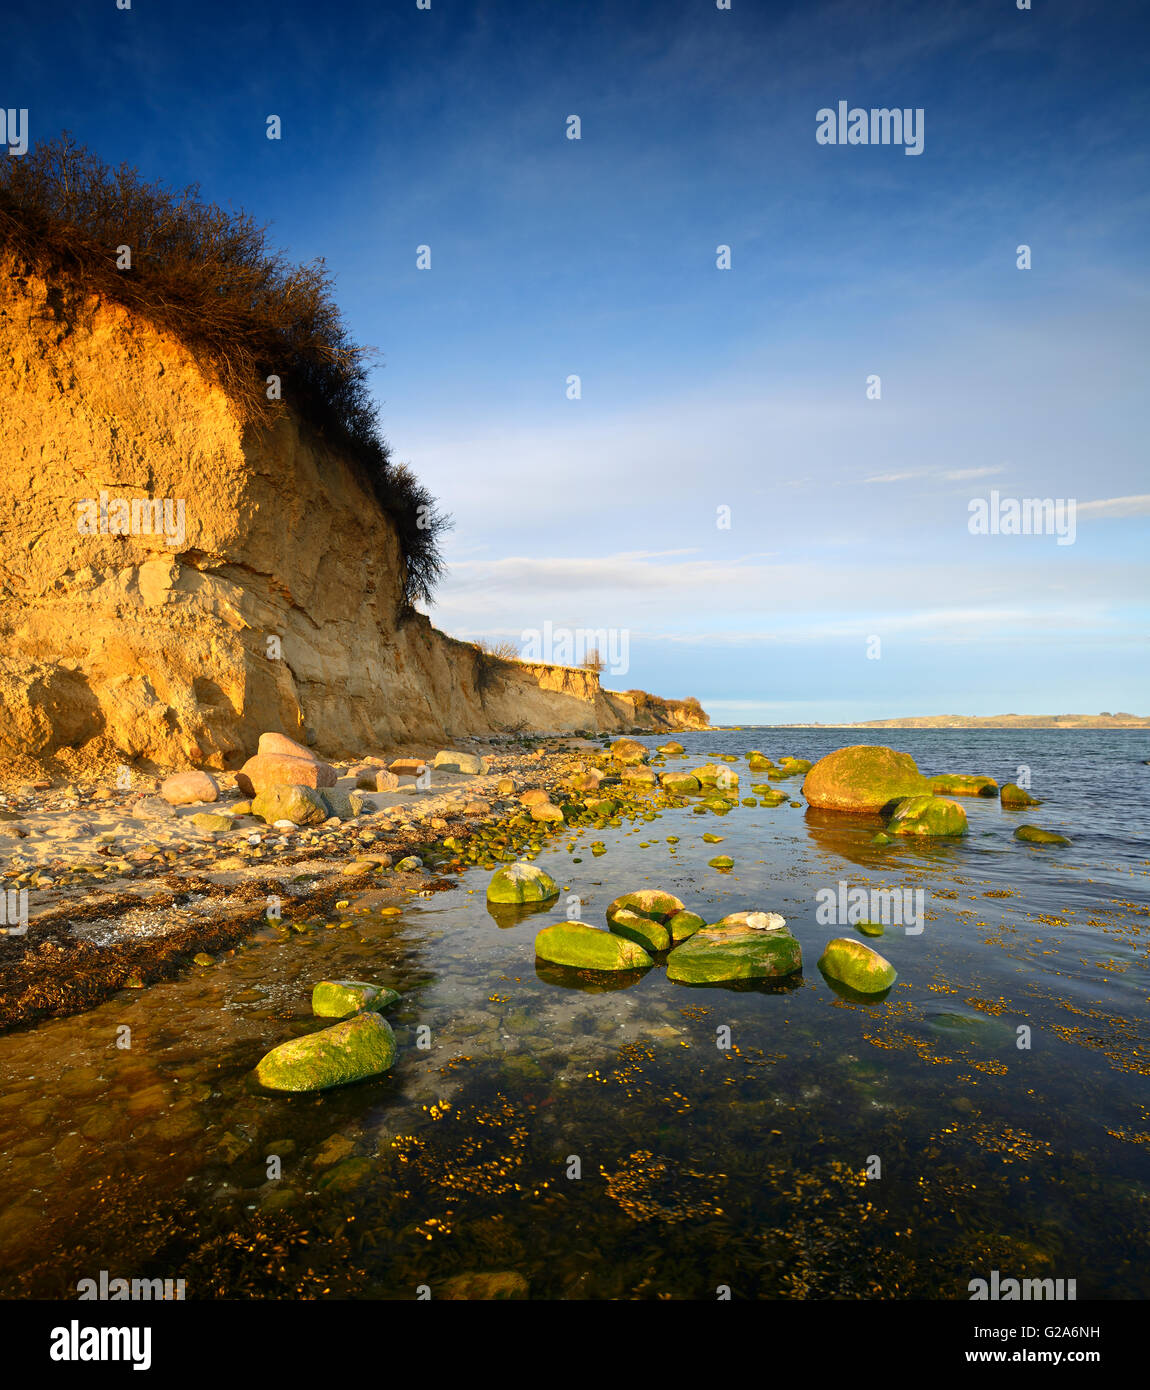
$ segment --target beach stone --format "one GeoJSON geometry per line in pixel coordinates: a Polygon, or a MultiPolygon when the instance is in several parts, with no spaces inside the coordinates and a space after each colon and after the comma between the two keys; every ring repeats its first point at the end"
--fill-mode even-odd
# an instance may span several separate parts
{"type": "Polygon", "coordinates": [[[786,792],[776,789],[769,789],[762,794],[760,798],[760,805],[769,808],[775,808],[786,802],[788,799],[786,792]]]}
{"type": "Polygon", "coordinates": [[[897,978],[897,972],[888,960],[863,943],[848,938],[836,938],[828,943],[818,963],[825,974],[862,994],[874,994],[883,992],[891,986],[897,978]]]}
{"type": "Polygon", "coordinates": [[[380,1011],[397,1002],[401,997],[396,991],[372,983],[352,980],[324,980],[315,985],[312,994],[312,1010],[315,1015],[325,1017],[343,1018],[355,1013],[367,1011],[380,1011]]]}
{"type": "Polygon", "coordinates": [[[776,778],[788,778],[799,775],[804,775],[810,771],[812,764],[807,760],[784,756],[781,760],[777,770],[770,775],[776,778]]]}
{"type": "Polygon", "coordinates": [[[710,867],[718,869],[730,869],[734,867],[734,861],[730,856],[723,855],[715,857],[708,861],[710,867]]]}
{"type": "Polygon", "coordinates": [[[664,789],[676,795],[686,795],[699,792],[701,788],[699,781],[692,774],[686,773],[667,772],[660,777],[660,782],[664,789]]]}
{"type": "Polygon", "coordinates": [[[274,1048],[262,1058],[255,1070],[256,1079],[267,1089],[288,1092],[306,1092],[326,1089],[381,1074],[393,1065],[396,1055],[396,1042],[389,1024],[377,1012],[364,1012],[324,1030],[293,1039],[274,1048]]]}
{"type": "Polygon", "coordinates": [[[214,957],[205,952],[198,952],[193,957],[193,963],[202,967],[206,967],[214,965],[215,961],[214,957]]]}
{"type": "Polygon", "coordinates": [[[565,819],[563,808],[549,803],[542,803],[531,806],[530,815],[532,820],[540,822],[549,822],[562,823],[565,819]]]}
{"type": "Polygon", "coordinates": [[[1005,807],[1022,807],[1041,804],[1028,791],[1022,788],[1015,783],[1006,783],[1001,787],[1000,796],[1001,804],[1005,807]]]}
{"type": "Polygon", "coordinates": [[[265,732],[259,736],[256,755],[275,754],[302,758],[313,761],[318,761],[316,754],[308,747],[282,734],[274,732],[265,732]]]}
{"type": "Polygon", "coordinates": [[[773,769],[775,765],[772,759],[758,750],[752,750],[747,756],[748,766],[751,771],[769,771],[773,769]]]}
{"type": "Polygon", "coordinates": [[[420,758],[402,758],[392,761],[389,765],[389,770],[398,776],[408,776],[417,777],[427,765],[425,760],[420,758]]]}
{"type": "Polygon", "coordinates": [[[317,1183],[317,1190],[332,1193],[349,1193],[360,1186],[370,1178],[375,1169],[375,1161],[365,1156],[347,1158],[335,1164],[317,1183]]]}
{"type": "Polygon", "coordinates": [[[628,765],[635,765],[647,762],[649,757],[647,749],[635,740],[628,738],[621,738],[611,744],[611,753],[615,761],[628,765]]]}
{"type": "Polygon", "coordinates": [[[678,944],[687,939],[705,925],[705,919],[696,913],[684,909],[675,913],[667,919],[665,925],[670,935],[672,943],[678,944]]]}
{"type": "Polygon", "coordinates": [[[410,855],[401,859],[396,863],[395,868],[398,872],[412,872],[422,870],[424,866],[422,861],[418,856],[410,855]]]}
{"type": "Polygon", "coordinates": [[[184,805],[217,801],[219,796],[219,788],[214,778],[205,771],[195,770],[173,775],[165,779],[161,786],[160,794],[166,802],[172,805],[184,805]]]}
{"type": "Polygon", "coordinates": [[[296,825],[305,824],[321,824],[329,818],[331,813],[327,803],[317,790],[307,785],[292,785],[272,784],[252,800],[252,814],[261,818],[269,824],[285,819],[296,825]]]}
{"type": "Polygon", "coordinates": [[[201,812],[192,815],[188,820],[200,830],[207,832],[225,831],[232,828],[232,820],[231,816],[201,812]]]}
{"type": "Polygon", "coordinates": [[[648,768],[636,767],[625,767],[622,773],[622,782],[646,785],[656,785],[656,774],[648,768]]]}
{"type": "Polygon", "coordinates": [[[802,953],[800,944],[777,914],[732,914],[717,924],[697,930],[682,944],[674,948],[667,958],[667,978],[680,983],[720,983],[732,980],[785,978],[802,968],[802,953]],[[763,918],[761,925],[754,922],[755,918],[763,918]]]}
{"type": "Polygon", "coordinates": [[[675,755],[682,754],[686,751],[683,746],[677,742],[673,741],[658,746],[657,751],[662,754],[667,755],[675,755]]]}
{"type": "Polygon", "coordinates": [[[438,769],[476,775],[480,774],[483,770],[482,760],[479,756],[465,752],[450,750],[442,750],[436,753],[433,766],[438,769]]]}
{"type": "Polygon", "coordinates": [[[713,762],[691,770],[689,775],[693,776],[703,787],[719,787],[728,791],[738,788],[739,780],[737,773],[733,772],[730,767],[721,767],[713,762]]]}
{"type": "Polygon", "coordinates": [[[990,777],[967,774],[945,774],[928,777],[932,792],[937,795],[955,796],[959,795],[992,797],[999,793],[998,783],[990,777]]]}
{"type": "Polygon", "coordinates": [[[529,808],[538,805],[552,804],[550,793],[545,790],[536,788],[523,793],[518,797],[520,804],[529,808]]]}
{"type": "Polygon", "coordinates": [[[248,815],[252,813],[252,804],[250,799],[245,799],[232,803],[229,809],[233,817],[248,815]]]}
{"type": "Polygon", "coordinates": [[[576,968],[610,971],[639,969],[651,966],[653,962],[646,950],[639,944],[616,934],[576,921],[567,921],[540,929],[535,939],[535,951],[539,958],[555,964],[576,968]]]}
{"type": "Polygon", "coordinates": [[[967,833],[967,817],[964,809],[957,801],[937,796],[925,795],[905,798],[898,802],[886,826],[887,833],[898,836],[961,836],[967,833]]]}
{"type": "Polygon", "coordinates": [[[855,924],[857,930],[869,937],[881,937],[884,933],[885,928],[882,923],[866,921],[860,921],[855,924]]]}
{"type": "Polygon", "coordinates": [[[347,792],[336,789],[329,789],[320,792],[320,798],[328,808],[330,816],[336,816],[341,820],[351,819],[360,814],[365,804],[364,794],[358,790],[347,792]]]}
{"type": "Polygon", "coordinates": [[[502,904],[516,904],[545,902],[557,896],[560,890],[558,885],[550,875],[536,865],[520,861],[497,870],[489,882],[486,895],[487,901],[502,904]]]}
{"type": "Polygon", "coordinates": [[[648,951],[660,952],[668,950],[671,944],[670,932],[666,926],[657,921],[624,908],[616,913],[610,925],[610,930],[632,941],[636,942],[648,951]]]}
{"type": "Polygon", "coordinates": [[[501,777],[496,784],[496,790],[500,796],[505,796],[513,795],[516,790],[516,782],[510,777],[501,777]]]}
{"type": "Polygon", "coordinates": [[[627,892],[613,900],[606,909],[608,925],[613,926],[617,918],[626,911],[660,924],[665,924],[673,915],[684,910],[684,903],[672,894],[657,889],[644,889],[627,892]]]}
{"type": "Polygon", "coordinates": [[[1062,835],[1030,825],[1021,825],[1014,832],[1014,838],[1028,843],[1056,845],[1068,845],[1072,842],[1062,835]]]}
{"type": "Polygon", "coordinates": [[[816,762],[806,775],[802,790],[809,804],[817,808],[858,812],[878,812],[895,800],[908,797],[929,795],[930,787],[910,755],[879,745],[854,745],[837,750],[816,762]]]}
{"type": "Polygon", "coordinates": [[[357,775],[356,780],[356,788],[367,791],[386,792],[397,790],[399,786],[399,779],[397,775],[385,769],[372,768],[357,775]]]}
{"type": "Polygon", "coordinates": [[[310,757],[298,757],[277,753],[262,753],[248,759],[236,775],[237,785],[243,794],[252,797],[275,785],[301,786],[315,788],[334,787],[338,779],[334,767],[310,757]]]}

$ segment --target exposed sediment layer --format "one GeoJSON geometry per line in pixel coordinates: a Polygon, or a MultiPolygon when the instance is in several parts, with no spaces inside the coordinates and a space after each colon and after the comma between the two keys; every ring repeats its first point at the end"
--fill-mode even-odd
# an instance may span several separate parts
{"type": "Polygon", "coordinates": [[[45,280],[10,258],[0,261],[0,358],[5,374],[5,424],[0,462],[0,757],[49,758],[58,748],[92,747],[166,766],[235,767],[266,728],[315,741],[327,754],[488,731],[694,727],[637,709],[629,696],[602,690],[597,674],[580,669],[494,662],[435,629],[425,615],[403,610],[403,562],[395,528],[348,460],[303,430],[288,408],[270,431],[247,430],[219,383],[186,345],[118,305],[45,280]],[[128,533],[116,534],[120,502],[128,505],[128,533]]]}

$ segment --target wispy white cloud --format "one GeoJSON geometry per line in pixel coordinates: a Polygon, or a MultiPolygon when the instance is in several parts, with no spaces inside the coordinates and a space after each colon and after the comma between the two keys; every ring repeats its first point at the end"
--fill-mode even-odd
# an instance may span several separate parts
{"type": "Polygon", "coordinates": [[[1150,494],[1143,494],[1077,503],[1076,512],[1078,516],[1113,517],[1124,517],[1150,514],[1150,494]]]}

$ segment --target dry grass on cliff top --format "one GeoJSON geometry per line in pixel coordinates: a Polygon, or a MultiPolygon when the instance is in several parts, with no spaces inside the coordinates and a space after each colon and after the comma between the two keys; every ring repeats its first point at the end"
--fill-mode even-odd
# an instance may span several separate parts
{"type": "Polygon", "coordinates": [[[451,523],[405,465],[393,463],[366,380],[374,350],[353,343],[333,296],[333,281],[322,258],[297,267],[269,245],[265,230],[243,211],[230,211],[202,202],[197,185],[173,191],[125,165],[112,169],[66,135],[39,144],[23,156],[0,159],[0,246],[50,278],[120,303],[176,336],[213,367],[247,423],[266,427],[285,404],[267,400],[267,377],[280,376],[284,398],[307,426],[350,458],[395,524],[406,563],[406,603],[429,598],[444,569],[437,540],[451,523]],[[119,247],[130,247],[131,269],[118,269],[119,247]]]}

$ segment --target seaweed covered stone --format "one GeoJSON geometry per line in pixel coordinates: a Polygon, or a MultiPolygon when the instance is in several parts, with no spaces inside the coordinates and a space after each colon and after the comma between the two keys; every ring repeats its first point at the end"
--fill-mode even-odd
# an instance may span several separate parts
{"type": "Polygon", "coordinates": [[[957,802],[950,799],[931,795],[907,797],[897,803],[886,826],[887,833],[898,836],[961,836],[967,833],[967,818],[964,808],[957,802]]]}
{"type": "Polygon", "coordinates": [[[732,914],[716,924],[698,929],[681,945],[674,947],[667,959],[667,978],[685,984],[714,984],[737,980],[765,980],[785,978],[802,968],[802,948],[779,914],[745,912],[732,914]]]}
{"type": "Polygon", "coordinates": [[[991,777],[969,774],[939,774],[928,778],[933,793],[937,795],[955,796],[960,795],[990,797],[997,795],[999,791],[998,783],[991,777]]]}
{"type": "Polygon", "coordinates": [[[805,776],[802,791],[811,807],[852,812],[878,812],[898,799],[930,794],[930,786],[911,756],[881,745],[853,745],[835,751],[816,762],[805,776]]]}
{"type": "Polygon", "coordinates": [[[1039,804],[1038,800],[1017,784],[1011,782],[1003,785],[1000,792],[1000,799],[1002,806],[1010,808],[1015,807],[1024,807],[1039,804]]]}
{"type": "Polygon", "coordinates": [[[823,973],[861,994],[877,994],[889,989],[897,978],[897,972],[888,960],[870,947],[858,941],[845,938],[835,938],[828,943],[818,963],[823,973]]]}
{"type": "Polygon", "coordinates": [[[1014,838],[1027,843],[1049,845],[1067,845],[1071,843],[1069,839],[1057,833],[1048,831],[1032,825],[1025,824],[1018,827],[1014,833],[1014,838]]]}
{"type": "Polygon", "coordinates": [[[356,1013],[383,1010],[399,1000],[400,996],[397,992],[386,987],[367,982],[348,980],[327,980],[319,982],[312,990],[312,1011],[317,1016],[343,1018],[356,1013]]]}
{"type": "Polygon", "coordinates": [[[559,888],[554,879],[542,869],[530,863],[520,861],[499,869],[493,875],[488,885],[486,897],[489,902],[504,904],[517,904],[545,902],[559,895],[559,888]]]}
{"type": "Polygon", "coordinates": [[[654,962],[642,945],[619,934],[576,921],[565,921],[540,929],[535,940],[535,950],[537,957],[552,964],[574,968],[608,971],[636,970],[650,967],[654,962]]]}
{"type": "Polygon", "coordinates": [[[269,1051],[256,1066],[255,1075],[259,1083],[269,1090],[298,1093],[322,1090],[379,1075],[392,1067],[396,1056],[396,1040],[389,1025],[377,1012],[367,1011],[317,1032],[290,1040],[269,1051]]]}
{"type": "Polygon", "coordinates": [[[647,762],[649,757],[647,749],[634,739],[622,738],[614,742],[611,746],[611,753],[615,761],[632,766],[647,762]]]}

